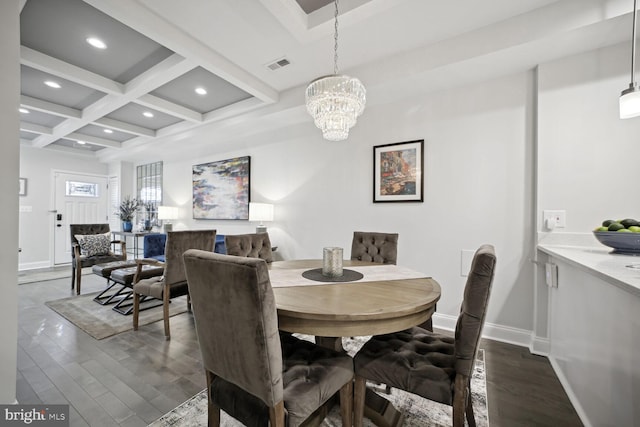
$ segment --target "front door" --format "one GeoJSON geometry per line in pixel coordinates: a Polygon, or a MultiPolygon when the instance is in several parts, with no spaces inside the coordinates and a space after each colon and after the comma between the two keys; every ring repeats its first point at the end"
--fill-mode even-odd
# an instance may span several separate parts
{"type": "Polygon", "coordinates": [[[54,238],[54,264],[63,264],[71,262],[71,255],[70,224],[109,223],[109,217],[107,207],[108,201],[107,177],[103,176],[54,172],[54,210],[53,214],[54,238]]]}

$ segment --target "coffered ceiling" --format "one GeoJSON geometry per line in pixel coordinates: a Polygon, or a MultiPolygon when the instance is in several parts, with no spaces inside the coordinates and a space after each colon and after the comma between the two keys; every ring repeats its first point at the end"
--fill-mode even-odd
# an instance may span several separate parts
{"type": "MultiPolygon", "coordinates": [[[[208,126],[213,130],[237,126],[236,132],[246,132],[247,127],[260,125],[259,117],[269,111],[270,119],[286,123],[302,119],[305,84],[333,70],[333,2],[328,0],[24,0],[21,13],[21,143],[43,149],[55,149],[95,156],[104,160],[127,158],[162,141],[175,140],[199,127],[208,126]],[[107,47],[95,48],[86,41],[92,37],[100,39],[107,47]]],[[[421,91],[428,91],[526,69],[544,61],[630,39],[631,0],[501,0],[444,2],[433,0],[340,0],[339,70],[358,76],[368,89],[368,105],[382,104],[421,91]]]]}

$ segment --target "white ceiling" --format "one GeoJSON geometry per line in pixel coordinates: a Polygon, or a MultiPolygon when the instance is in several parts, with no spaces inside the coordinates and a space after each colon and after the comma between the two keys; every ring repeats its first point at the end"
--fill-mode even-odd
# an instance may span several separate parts
{"type": "MultiPolygon", "coordinates": [[[[169,149],[204,125],[220,139],[240,136],[312,119],[303,111],[304,88],[311,79],[333,72],[334,4],[328,0],[26,0],[21,15],[22,106],[31,112],[22,114],[21,143],[40,148],[81,152],[104,161],[143,159],[148,149],[169,149]],[[99,51],[84,42],[89,35],[101,36],[109,48],[99,51]],[[291,64],[274,71],[266,65],[285,57],[291,64]],[[51,89],[42,84],[46,79],[59,81],[63,88],[51,89]],[[192,90],[197,84],[208,88],[207,96],[196,95],[192,90]],[[145,110],[155,113],[152,120],[141,116],[145,110]]],[[[376,105],[415,95],[533,68],[537,64],[564,56],[630,40],[632,0],[457,0],[340,0],[339,37],[339,71],[358,77],[367,88],[367,105],[376,105]]]]}

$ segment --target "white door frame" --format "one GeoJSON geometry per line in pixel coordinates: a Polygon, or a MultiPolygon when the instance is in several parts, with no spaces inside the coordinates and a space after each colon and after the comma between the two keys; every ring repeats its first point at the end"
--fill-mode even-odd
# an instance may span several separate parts
{"type": "Polygon", "coordinates": [[[78,175],[82,175],[92,177],[105,178],[108,184],[109,180],[109,175],[80,172],[70,170],[56,169],[52,169],[50,176],[50,209],[48,210],[49,214],[49,263],[50,267],[55,266],[55,219],[56,203],[55,205],[56,185],[55,174],[57,173],[78,175]]]}

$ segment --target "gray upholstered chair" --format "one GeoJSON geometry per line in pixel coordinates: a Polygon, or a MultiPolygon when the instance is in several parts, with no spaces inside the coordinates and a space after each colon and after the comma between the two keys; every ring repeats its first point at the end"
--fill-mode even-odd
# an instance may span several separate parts
{"type": "Polygon", "coordinates": [[[356,373],[354,412],[354,427],[362,427],[366,379],[383,383],[453,407],[453,427],[463,427],[465,423],[465,412],[469,426],[476,426],[470,396],[470,381],[484,321],[494,274],[496,258],[493,246],[484,244],[476,251],[464,291],[464,296],[455,331],[455,338],[435,333],[416,327],[400,332],[372,337],[359,351],[353,359],[356,373]]]}
{"type": "Polygon", "coordinates": [[[71,290],[75,288],[78,296],[81,291],[82,267],[89,267],[94,265],[126,260],[126,245],[124,241],[116,240],[112,240],[109,224],[70,224],[71,247],[72,263],[71,290]],[[111,249],[111,244],[120,244],[120,254],[114,253],[111,249]]]}
{"type": "Polygon", "coordinates": [[[225,235],[226,254],[230,255],[263,259],[270,264],[273,260],[272,249],[269,234],[265,232],[266,233],[259,233],[235,235],[225,235]]]}
{"type": "Polygon", "coordinates": [[[394,233],[362,232],[355,231],[353,236],[351,252],[351,260],[356,260],[388,264],[397,264],[397,256],[398,234],[394,233]]]}
{"type": "MultiPolygon", "coordinates": [[[[182,255],[189,249],[199,249],[207,251],[214,251],[216,230],[191,230],[187,231],[172,231],[167,233],[164,262],[153,259],[137,259],[138,269],[134,279],[133,292],[134,301],[133,314],[133,329],[137,331],[139,318],[141,296],[153,297],[163,301],[163,313],[165,338],[170,340],[169,313],[169,307],[170,299],[188,294],[187,280],[182,255]],[[141,279],[143,265],[164,265],[164,273],[158,276],[141,279]]],[[[187,305],[190,310],[190,299],[188,298],[187,305]]]]}
{"type": "Polygon", "coordinates": [[[207,380],[209,426],[219,426],[221,409],[247,426],[298,426],[338,391],[340,395],[342,422],[346,427],[352,425],[352,398],[353,360],[346,354],[299,339],[288,333],[279,334],[276,305],[265,260],[189,250],[184,256],[197,333],[207,380]]]}

